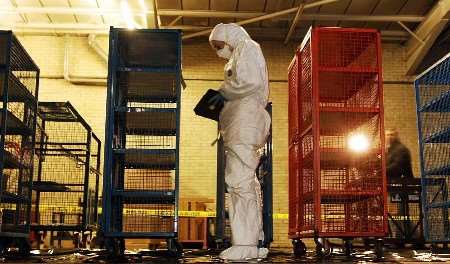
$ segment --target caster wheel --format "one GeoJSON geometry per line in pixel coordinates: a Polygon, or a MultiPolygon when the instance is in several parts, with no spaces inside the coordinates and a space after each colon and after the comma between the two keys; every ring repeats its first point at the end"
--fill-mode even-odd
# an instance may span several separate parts
{"type": "Polygon", "coordinates": [[[431,252],[434,253],[438,253],[440,251],[439,248],[438,244],[436,243],[432,243],[431,246],[431,252]]]}
{"type": "Polygon", "coordinates": [[[17,241],[17,244],[19,249],[19,253],[21,257],[26,257],[30,256],[31,246],[28,240],[26,239],[21,239],[17,241]]]}
{"type": "Polygon", "coordinates": [[[228,239],[224,239],[223,244],[223,249],[226,249],[232,246],[231,243],[232,242],[228,239]]]}
{"type": "Polygon", "coordinates": [[[375,254],[377,259],[382,259],[384,255],[383,242],[383,240],[381,239],[377,239],[375,243],[375,254]]]}
{"type": "Polygon", "coordinates": [[[2,256],[7,253],[9,241],[8,240],[4,238],[0,238],[0,256],[2,256]]]}
{"type": "Polygon", "coordinates": [[[215,240],[215,248],[218,250],[223,249],[223,242],[220,240],[215,240]]]}
{"type": "Polygon", "coordinates": [[[327,240],[325,239],[317,238],[319,239],[315,239],[316,245],[316,253],[319,258],[328,257],[332,254],[332,249],[329,244],[327,240]]]}
{"type": "Polygon", "coordinates": [[[167,242],[168,250],[171,256],[179,258],[180,257],[182,257],[183,250],[181,244],[175,239],[168,239],[167,242]]]}
{"type": "Polygon", "coordinates": [[[80,240],[80,233],[74,233],[73,236],[73,243],[75,248],[79,249],[81,245],[80,240]]]}
{"type": "Polygon", "coordinates": [[[122,256],[123,255],[125,254],[125,241],[122,237],[122,239],[117,239],[116,243],[117,247],[118,254],[122,256]]]}
{"type": "Polygon", "coordinates": [[[81,248],[82,248],[86,249],[88,244],[88,234],[86,234],[83,232],[82,234],[81,232],[81,237],[80,244],[81,248]]]}
{"type": "Polygon", "coordinates": [[[113,256],[117,255],[118,253],[117,247],[114,239],[112,238],[105,238],[104,241],[104,245],[107,251],[108,255],[113,256]]]}
{"type": "Polygon", "coordinates": [[[370,239],[367,239],[367,238],[363,240],[364,245],[364,249],[367,251],[371,249],[371,243],[370,239]]]}
{"type": "Polygon", "coordinates": [[[353,251],[353,247],[352,242],[350,239],[346,239],[345,241],[344,239],[344,252],[345,256],[349,257],[349,255],[350,257],[353,251]]]}
{"type": "Polygon", "coordinates": [[[306,255],[307,251],[306,246],[303,241],[298,239],[296,239],[292,240],[292,241],[294,256],[297,257],[301,257],[306,255]]]}

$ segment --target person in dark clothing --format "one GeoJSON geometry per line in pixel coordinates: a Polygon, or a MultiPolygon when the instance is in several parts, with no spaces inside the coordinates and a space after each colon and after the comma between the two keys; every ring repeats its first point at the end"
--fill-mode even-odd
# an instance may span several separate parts
{"type": "MultiPolygon", "coordinates": [[[[396,185],[401,184],[407,184],[407,181],[414,178],[411,164],[411,157],[409,149],[400,142],[397,130],[386,130],[387,159],[386,164],[386,174],[388,183],[396,185]]],[[[389,195],[400,200],[397,206],[397,211],[388,212],[402,218],[399,222],[397,219],[397,224],[394,224],[389,221],[389,234],[391,237],[403,239],[407,240],[411,240],[414,235],[414,230],[409,215],[408,192],[397,192],[391,193],[390,191],[389,195]]],[[[403,241],[399,243],[403,246],[403,241]]]]}
{"type": "Polygon", "coordinates": [[[409,149],[404,145],[400,141],[398,137],[398,132],[395,130],[387,130],[386,133],[387,153],[386,172],[387,178],[389,182],[397,182],[403,179],[410,179],[414,177],[413,175],[411,163],[411,157],[409,149]]]}

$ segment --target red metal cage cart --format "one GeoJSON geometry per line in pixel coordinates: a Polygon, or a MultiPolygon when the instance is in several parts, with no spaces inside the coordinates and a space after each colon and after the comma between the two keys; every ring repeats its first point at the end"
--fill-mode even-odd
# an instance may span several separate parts
{"type": "Polygon", "coordinates": [[[376,256],[381,257],[383,253],[381,238],[385,236],[387,228],[386,198],[387,194],[384,159],[383,101],[380,38],[379,32],[369,29],[324,28],[311,28],[297,51],[289,69],[289,236],[293,241],[294,251],[297,255],[306,254],[306,248],[301,238],[315,238],[317,254],[323,254],[329,250],[327,242],[329,238],[342,238],[344,242],[344,250],[347,255],[351,255],[353,238],[374,238],[376,256]]]}

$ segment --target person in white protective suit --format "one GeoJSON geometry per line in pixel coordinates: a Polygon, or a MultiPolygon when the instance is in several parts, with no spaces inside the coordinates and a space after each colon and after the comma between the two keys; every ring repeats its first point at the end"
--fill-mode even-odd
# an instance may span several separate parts
{"type": "Polygon", "coordinates": [[[220,132],[224,142],[226,157],[225,180],[231,201],[229,205],[229,215],[232,233],[232,246],[220,253],[220,258],[227,260],[242,260],[254,258],[266,258],[269,250],[265,248],[258,248],[258,241],[264,238],[262,227],[262,207],[260,191],[260,185],[256,177],[255,171],[259,163],[260,157],[259,151],[264,145],[267,139],[271,122],[269,114],[265,109],[269,95],[268,76],[265,59],[259,44],[252,40],[248,34],[240,25],[232,24],[219,24],[215,26],[209,37],[209,42],[219,57],[228,60],[224,68],[224,80],[219,89],[219,94],[211,99],[209,103],[216,104],[220,101],[224,101],[224,107],[221,112],[219,120],[220,132]]]}

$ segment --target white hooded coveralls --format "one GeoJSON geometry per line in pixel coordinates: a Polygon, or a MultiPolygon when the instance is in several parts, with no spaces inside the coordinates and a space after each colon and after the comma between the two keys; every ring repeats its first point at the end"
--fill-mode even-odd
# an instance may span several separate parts
{"type": "Polygon", "coordinates": [[[259,182],[256,178],[255,171],[259,163],[260,157],[258,150],[264,146],[268,135],[271,121],[269,115],[265,109],[268,101],[269,90],[266,63],[259,44],[252,40],[243,28],[235,24],[218,24],[211,33],[209,40],[223,41],[233,48],[232,54],[224,68],[224,81],[221,85],[219,91],[223,96],[227,100],[220,114],[219,125],[226,152],[225,180],[230,197],[229,212],[232,234],[232,247],[221,253],[221,258],[235,260],[251,258],[266,257],[267,253],[266,249],[262,251],[257,249],[258,241],[263,239],[262,220],[262,208],[259,182]]]}

